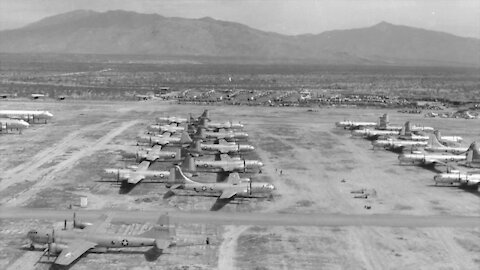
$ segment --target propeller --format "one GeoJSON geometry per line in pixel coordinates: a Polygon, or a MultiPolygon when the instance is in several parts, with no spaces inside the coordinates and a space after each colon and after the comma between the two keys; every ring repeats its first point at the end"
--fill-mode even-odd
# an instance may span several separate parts
{"type": "Polygon", "coordinates": [[[74,212],[73,215],[73,228],[76,228],[76,212],[74,212]]]}
{"type": "Polygon", "coordinates": [[[249,181],[249,190],[248,191],[250,196],[252,196],[252,181],[249,181]]]}

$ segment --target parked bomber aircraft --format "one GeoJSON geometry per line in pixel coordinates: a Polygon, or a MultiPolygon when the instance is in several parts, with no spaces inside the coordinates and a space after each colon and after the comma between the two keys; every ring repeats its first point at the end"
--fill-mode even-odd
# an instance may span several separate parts
{"type": "Polygon", "coordinates": [[[175,151],[170,151],[162,150],[162,145],[155,145],[151,148],[146,148],[138,150],[133,152],[125,151],[123,155],[125,158],[135,158],[136,162],[141,162],[145,160],[152,162],[159,161],[168,161],[177,160],[181,158],[180,148],[175,151]]]}
{"type": "Polygon", "coordinates": [[[270,194],[275,188],[272,184],[264,182],[253,182],[249,179],[241,179],[238,173],[234,173],[230,174],[226,182],[218,183],[202,183],[196,182],[190,179],[184,174],[179,166],[175,166],[172,170],[170,175],[171,175],[169,182],[172,183],[170,190],[180,189],[194,191],[198,193],[211,193],[220,194],[218,199],[230,199],[234,197],[251,197],[260,194],[270,194]]]}
{"type": "Polygon", "coordinates": [[[40,121],[40,120],[44,120],[44,123],[47,123],[47,120],[51,119],[54,115],[47,111],[35,111],[13,110],[0,110],[0,118],[20,119],[30,123],[36,123],[40,121]]]}
{"type": "Polygon", "coordinates": [[[357,129],[371,127],[377,127],[378,124],[375,122],[360,122],[347,120],[345,121],[336,122],[335,125],[338,127],[342,127],[346,129],[357,129]]]}
{"type": "Polygon", "coordinates": [[[395,151],[399,151],[405,149],[403,148],[423,147],[427,146],[429,142],[423,141],[399,140],[393,139],[392,139],[387,139],[383,140],[376,140],[372,142],[372,145],[374,149],[377,147],[381,147],[387,149],[395,151]]]}
{"type": "Polygon", "coordinates": [[[437,136],[432,135],[431,137],[430,135],[429,145],[423,149],[429,152],[442,152],[456,154],[466,153],[468,151],[469,147],[462,147],[446,146],[442,144],[438,141],[437,136]]]}
{"type": "Polygon", "coordinates": [[[23,129],[25,129],[29,127],[29,123],[26,122],[26,121],[18,119],[0,118],[0,132],[6,131],[8,133],[9,130],[16,130],[21,134],[23,129]]]}
{"type": "Polygon", "coordinates": [[[149,132],[162,133],[176,133],[183,132],[185,129],[185,127],[181,126],[173,125],[169,124],[171,125],[150,125],[146,128],[149,132]]]}
{"type": "Polygon", "coordinates": [[[252,151],[255,149],[252,145],[243,144],[229,143],[225,140],[221,139],[218,144],[209,144],[201,143],[201,141],[197,140],[192,143],[188,149],[189,152],[192,153],[201,155],[204,154],[218,154],[216,153],[225,154],[234,154],[252,151]]]}
{"type": "Polygon", "coordinates": [[[168,221],[168,215],[159,218],[155,227],[148,231],[139,235],[125,235],[109,234],[97,231],[95,224],[88,226],[81,230],[73,230],[47,231],[35,229],[30,230],[27,235],[31,242],[31,248],[34,249],[36,244],[44,245],[46,248],[42,256],[58,255],[54,261],[54,264],[66,266],[71,264],[85,253],[90,252],[107,252],[108,249],[115,248],[155,247],[159,254],[163,250],[175,244],[170,233],[170,227],[168,221]]]}
{"type": "Polygon", "coordinates": [[[224,131],[220,130],[219,132],[213,132],[205,131],[205,129],[201,128],[199,128],[194,136],[195,139],[200,139],[204,140],[211,139],[218,140],[223,139],[227,141],[247,140],[249,135],[245,132],[224,131]]]}
{"type": "Polygon", "coordinates": [[[215,122],[207,121],[207,119],[202,119],[198,121],[197,126],[200,127],[204,128],[207,130],[213,130],[217,131],[223,129],[227,130],[236,129],[236,130],[245,128],[244,127],[244,125],[239,122],[234,122],[230,121],[224,122],[215,122]]]}
{"type": "Polygon", "coordinates": [[[379,137],[390,136],[400,135],[400,132],[396,130],[381,130],[363,129],[359,129],[357,130],[353,130],[352,133],[353,136],[361,136],[371,140],[376,139],[378,139],[379,137]]]}
{"type": "Polygon", "coordinates": [[[256,171],[260,171],[263,166],[262,162],[258,160],[247,160],[236,158],[232,158],[225,154],[220,155],[221,160],[205,160],[195,159],[187,154],[181,166],[189,172],[194,172],[199,171],[204,172],[219,173],[242,172],[256,171]]]}
{"type": "Polygon", "coordinates": [[[116,178],[120,182],[124,184],[134,185],[145,179],[154,180],[159,180],[168,179],[170,172],[168,171],[163,171],[147,170],[151,163],[148,161],[143,161],[136,167],[132,167],[124,169],[114,168],[108,168],[104,169],[104,173],[103,176],[106,177],[116,178]]]}
{"type": "Polygon", "coordinates": [[[177,124],[177,125],[189,122],[187,118],[178,117],[174,116],[169,116],[167,117],[157,117],[156,120],[157,123],[177,124]]]}
{"type": "Polygon", "coordinates": [[[404,128],[401,130],[400,134],[399,139],[417,141],[425,141],[429,139],[429,136],[415,134],[413,130],[412,131],[412,126],[410,122],[408,120],[405,124],[404,128]]]}
{"type": "Polygon", "coordinates": [[[435,185],[454,185],[456,184],[462,186],[475,187],[480,185],[480,173],[462,173],[459,171],[450,171],[450,172],[438,174],[434,176],[434,179],[435,185]]]}
{"type": "Polygon", "coordinates": [[[399,159],[400,163],[419,163],[425,165],[437,164],[441,164],[445,165],[448,162],[455,162],[462,161],[467,159],[467,155],[446,155],[438,154],[416,153],[404,153],[399,155],[398,159],[399,159]]]}
{"type": "Polygon", "coordinates": [[[170,145],[180,145],[189,144],[193,141],[192,140],[189,135],[185,132],[184,131],[180,137],[172,137],[170,133],[167,133],[161,136],[155,136],[147,135],[149,136],[144,135],[137,137],[137,144],[140,143],[145,143],[151,146],[156,145],[163,145],[161,146],[170,145]]]}

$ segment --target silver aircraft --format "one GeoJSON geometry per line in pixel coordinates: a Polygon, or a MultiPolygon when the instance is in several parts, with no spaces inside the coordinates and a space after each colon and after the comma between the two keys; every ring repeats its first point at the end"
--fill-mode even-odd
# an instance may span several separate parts
{"type": "Polygon", "coordinates": [[[182,126],[178,126],[169,124],[170,125],[151,125],[147,126],[147,131],[157,133],[171,133],[171,134],[175,133],[179,133],[184,131],[185,129],[186,128],[182,126]]]}
{"type": "Polygon", "coordinates": [[[438,141],[437,136],[432,135],[434,136],[430,136],[429,144],[426,148],[425,146],[425,151],[432,152],[442,152],[456,154],[466,153],[470,147],[466,147],[446,146],[442,144],[438,141]]]}
{"type": "Polygon", "coordinates": [[[156,120],[157,123],[175,124],[179,125],[180,124],[187,123],[189,119],[180,117],[173,116],[169,116],[167,117],[157,117],[156,120]]]}
{"type": "Polygon", "coordinates": [[[434,176],[434,179],[435,185],[457,185],[471,187],[480,186],[480,173],[478,172],[469,172],[461,173],[461,172],[457,170],[455,171],[450,171],[446,173],[441,173],[434,176]]]}
{"type": "Polygon", "coordinates": [[[0,118],[20,119],[30,123],[39,123],[42,119],[45,123],[53,117],[53,116],[54,115],[47,111],[37,111],[17,110],[0,110],[0,118]]]}
{"type": "Polygon", "coordinates": [[[217,122],[207,121],[207,119],[202,119],[197,123],[197,127],[201,127],[206,129],[207,130],[213,130],[217,131],[221,129],[227,130],[231,130],[235,129],[236,130],[245,128],[244,127],[243,123],[237,122],[228,121],[226,122],[217,122]]]}
{"type": "Polygon", "coordinates": [[[389,139],[386,139],[382,140],[376,140],[372,142],[372,145],[374,149],[378,147],[379,147],[395,151],[400,151],[407,148],[424,147],[428,145],[428,141],[419,141],[403,140],[389,139]]]}
{"type": "Polygon", "coordinates": [[[178,148],[174,151],[169,151],[162,149],[162,145],[155,145],[151,148],[142,148],[134,151],[130,150],[123,150],[123,158],[133,158],[139,163],[145,160],[152,162],[159,161],[166,161],[179,160],[181,157],[180,149],[178,148]]]}
{"type": "Polygon", "coordinates": [[[195,139],[199,139],[206,140],[210,139],[213,140],[219,140],[223,139],[230,142],[233,141],[243,140],[247,140],[248,138],[248,133],[244,132],[234,131],[227,131],[221,130],[217,132],[214,132],[206,131],[202,128],[198,128],[197,132],[194,136],[195,139]]]}
{"type": "Polygon", "coordinates": [[[270,194],[275,188],[272,184],[264,182],[253,182],[249,179],[241,179],[238,173],[231,173],[226,181],[221,183],[201,183],[193,181],[184,174],[179,166],[175,166],[172,170],[170,184],[171,182],[170,190],[180,189],[192,191],[199,193],[209,194],[207,193],[219,194],[219,199],[230,199],[234,197],[251,197],[260,194],[270,194]]]}
{"type": "Polygon", "coordinates": [[[169,177],[170,173],[169,171],[165,171],[147,170],[151,163],[148,161],[143,161],[137,166],[131,166],[128,168],[123,169],[117,168],[105,168],[102,177],[115,178],[120,182],[125,184],[134,185],[145,179],[156,180],[160,182],[164,179],[166,180],[169,177]]]}
{"type": "Polygon", "coordinates": [[[186,156],[182,164],[182,168],[184,168],[189,172],[196,172],[198,171],[203,172],[218,173],[241,172],[254,172],[261,171],[261,169],[264,165],[261,161],[257,160],[246,160],[238,158],[233,158],[225,154],[220,155],[220,160],[206,160],[194,159],[189,155],[186,156]]]}
{"type": "Polygon", "coordinates": [[[147,144],[151,146],[156,145],[163,145],[161,146],[170,145],[180,145],[189,144],[193,141],[192,140],[189,135],[185,132],[184,131],[180,137],[172,137],[170,133],[167,133],[161,136],[142,135],[137,137],[137,144],[139,143],[143,143],[147,144]]]}
{"type": "Polygon", "coordinates": [[[151,229],[139,235],[129,235],[109,234],[105,232],[97,230],[97,226],[93,225],[87,226],[80,230],[67,230],[67,229],[55,231],[33,229],[28,232],[27,236],[31,242],[31,249],[35,249],[35,245],[41,245],[46,247],[42,256],[39,260],[44,256],[56,256],[54,264],[65,266],[70,265],[84,254],[90,252],[99,252],[104,253],[113,248],[128,248],[151,247],[160,252],[176,244],[170,232],[171,230],[168,220],[168,215],[159,217],[156,225],[151,229]]]}
{"type": "Polygon", "coordinates": [[[30,126],[29,123],[23,120],[18,119],[0,118],[0,132],[6,131],[8,133],[9,130],[16,130],[21,134],[23,130],[29,127],[30,126]]]}
{"type": "Polygon", "coordinates": [[[253,151],[255,148],[251,145],[243,144],[229,143],[225,140],[221,139],[217,144],[205,144],[198,140],[194,141],[188,149],[189,152],[201,155],[204,154],[236,154],[253,151]]]}

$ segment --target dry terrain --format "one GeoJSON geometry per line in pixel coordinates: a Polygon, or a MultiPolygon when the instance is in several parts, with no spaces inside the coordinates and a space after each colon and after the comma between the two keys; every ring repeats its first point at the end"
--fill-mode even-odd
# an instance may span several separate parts
{"type": "MultiPolygon", "coordinates": [[[[399,165],[396,153],[379,150],[373,151],[369,141],[351,137],[349,132],[334,127],[334,122],[346,119],[375,121],[384,113],[389,113],[392,124],[401,124],[406,121],[441,128],[442,134],[463,136],[466,144],[479,138],[480,128],[478,120],[424,118],[420,115],[400,114],[392,110],[320,108],[309,111],[305,108],[282,108],[175,105],[159,101],[131,102],[83,101],[72,102],[30,101],[0,101],[1,109],[45,109],[56,115],[50,123],[34,125],[22,134],[0,134],[0,210],[15,207],[34,211],[46,208],[59,210],[78,209],[81,196],[88,196],[88,210],[122,210],[170,212],[209,211],[216,201],[214,197],[189,196],[182,193],[169,197],[165,195],[168,190],[159,183],[141,183],[129,192],[122,192],[117,184],[99,176],[103,167],[124,167],[135,162],[123,159],[120,149],[135,145],[135,139],[156,116],[199,114],[207,107],[213,120],[236,119],[246,123],[246,129],[256,150],[248,158],[260,158],[265,165],[261,174],[252,175],[253,179],[271,182],[277,187],[273,198],[236,200],[216,212],[246,214],[250,213],[285,214],[295,218],[297,214],[320,215],[326,214],[369,215],[374,219],[379,214],[429,217],[480,216],[479,191],[450,187],[434,187],[432,170],[414,166],[399,165]],[[355,199],[351,191],[363,188],[376,190],[376,196],[365,199],[355,199]]],[[[107,254],[88,254],[76,262],[71,269],[110,269],[114,264],[117,269],[147,269],[160,267],[170,269],[445,269],[478,269],[480,265],[480,225],[471,227],[440,226],[428,227],[411,225],[407,227],[369,226],[296,226],[280,224],[201,224],[177,222],[177,245],[155,260],[148,259],[148,250],[111,251],[107,254]],[[212,240],[210,245],[204,245],[206,236],[212,240]]],[[[0,220],[0,269],[49,269],[49,263],[34,264],[42,253],[22,249],[27,231],[31,228],[61,227],[61,222],[47,219],[4,219],[0,220]]],[[[123,224],[113,221],[107,231],[133,235],[144,231],[150,225],[145,223],[123,224]]],[[[199,174],[198,181],[215,181],[211,174],[199,174]]],[[[152,167],[168,169],[169,163],[160,163],[152,167]]]]}

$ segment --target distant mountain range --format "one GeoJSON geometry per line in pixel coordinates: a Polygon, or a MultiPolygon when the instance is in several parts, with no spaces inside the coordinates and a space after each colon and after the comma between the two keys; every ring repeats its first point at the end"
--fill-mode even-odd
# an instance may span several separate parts
{"type": "Polygon", "coordinates": [[[43,19],[19,29],[0,31],[0,53],[46,53],[140,55],[187,57],[220,57],[242,62],[297,63],[371,65],[467,66],[480,66],[480,39],[460,37],[450,34],[382,22],[371,27],[346,30],[327,31],[316,35],[311,34],[292,36],[257,30],[238,23],[222,21],[209,18],[195,19],[169,18],[156,14],[142,14],[119,10],[100,13],[87,10],[78,10],[43,19]]]}

